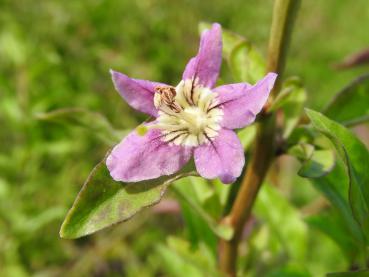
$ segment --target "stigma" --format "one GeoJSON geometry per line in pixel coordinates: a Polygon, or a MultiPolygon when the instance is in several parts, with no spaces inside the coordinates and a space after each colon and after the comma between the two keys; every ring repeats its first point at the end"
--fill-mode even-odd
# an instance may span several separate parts
{"type": "Polygon", "coordinates": [[[223,116],[223,112],[217,98],[217,94],[211,91],[210,89],[199,84],[197,80],[190,79],[182,80],[176,87],[166,86],[159,86],[155,88],[154,103],[155,107],[159,110],[157,122],[151,127],[161,129],[162,140],[173,145],[192,146],[197,146],[206,143],[211,143],[217,136],[221,128],[220,123],[223,116]]]}

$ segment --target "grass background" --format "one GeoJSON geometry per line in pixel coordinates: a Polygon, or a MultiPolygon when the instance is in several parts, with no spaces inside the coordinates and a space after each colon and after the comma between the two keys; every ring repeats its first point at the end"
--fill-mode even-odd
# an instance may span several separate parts
{"type": "MultiPolygon", "coordinates": [[[[104,114],[118,129],[131,129],[146,117],[133,112],[114,90],[109,74],[109,68],[121,71],[133,77],[160,81],[172,84],[178,83],[186,62],[198,50],[198,26],[199,21],[220,22],[224,27],[244,35],[266,53],[272,9],[272,1],[249,1],[143,0],[139,1],[119,0],[58,1],[0,0],[0,276],[171,276],[167,268],[161,265],[161,259],[154,247],[164,241],[167,234],[182,234],[182,221],[170,215],[156,216],[147,211],[130,222],[76,241],[61,240],[58,235],[60,225],[89,171],[101,158],[109,147],[88,130],[37,120],[37,114],[65,107],[81,107],[104,114]]],[[[333,66],[347,55],[368,46],[369,3],[365,0],[349,1],[310,1],[304,0],[295,27],[287,64],[287,75],[297,75],[302,78],[308,91],[308,107],[319,109],[341,88],[352,79],[368,69],[363,67],[339,72],[333,66]]],[[[341,258],[316,261],[314,265],[318,272],[346,265],[341,258]]],[[[338,257],[343,255],[332,246],[338,257]]]]}

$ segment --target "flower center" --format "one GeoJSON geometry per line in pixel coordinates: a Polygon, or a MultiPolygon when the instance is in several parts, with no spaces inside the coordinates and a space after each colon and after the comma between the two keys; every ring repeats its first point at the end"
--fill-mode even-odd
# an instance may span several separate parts
{"type": "Polygon", "coordinates": [[[217,95],[209,89],[198,84],[197,80],[186,80],[180,82],[177,87],[159,86],[155,89],[154,102],[155,107],[159,110],[159,115],[157,119],[157,123],[152,127],[162,129],[163,140],[176,145],[193,146],[197,146],[204,143],[209,143],[217,136],[220,129],[220,122],[223,116],[222,110],[218,104],[217,95]]]}

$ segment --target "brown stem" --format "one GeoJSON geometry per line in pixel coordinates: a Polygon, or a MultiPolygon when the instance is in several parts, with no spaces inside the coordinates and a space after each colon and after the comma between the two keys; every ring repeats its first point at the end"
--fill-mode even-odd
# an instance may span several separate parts
{"type": "MultiPolygon", "coordinates": [[[[258,192],[270,165],[275,155],[275,114],[270,114],[265,116],[259,125],[254,150],[245,175],[242,181],[240,189],[234,202],[230,213],[223,220],[223,222],[231,225],[234,229],[234,236],[230,241],[221,240],[219,246],[219,265],[222,272],[227,276],[232,277],[236,276],[238,248],[241,239],[244,226],[249,217],[258,192]]],[[[274,72],[278,73],[278,79],[272,93],[273,97],[278,93],[280,84],[281,77],[283,72],[286,52],[288,47],[290,34],[296,13],[300,0],[275,0],[268,55],[267,72],[274,72]]]]}

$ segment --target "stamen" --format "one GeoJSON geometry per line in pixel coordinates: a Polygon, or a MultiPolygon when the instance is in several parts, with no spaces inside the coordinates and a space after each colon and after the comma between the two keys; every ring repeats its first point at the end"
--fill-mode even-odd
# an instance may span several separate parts
{"type": "Polygon", "coordinates": [[[154,103],[155,107],[161,110],[161,107],[164,106],[168,107],[173,111],[177,113],[178,113],[182,110],[180,106],[175,102],[176,91],[174,87],[168,86],[159,86],[155,88],[154,103]]]}
{"type": "Polygon", "coordinates": [[[169,86],[159,86],[155,88],[154,103],[155,107],[159,110],[159,114],[156,124],[151,125],[151,128],[157,128],[162,130],[162,137],[163,141],[176,145],[195,146],[210,142],[217,136],[220,129],[220,121],[222,120],[223,112],[218,106],[217,94],[213,93],[209,88],[201,86],[196,78],[181,81],[176,88],[169,86]]]}

